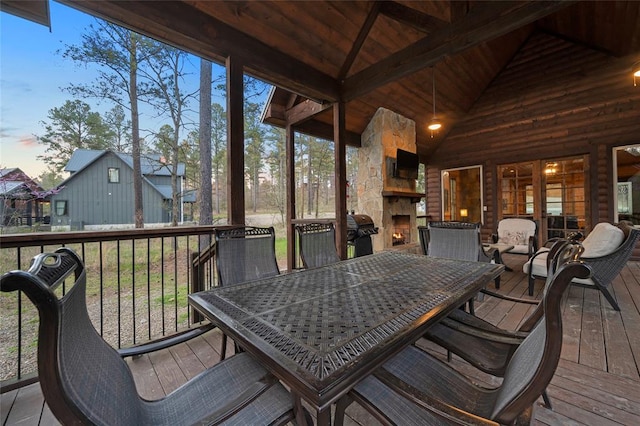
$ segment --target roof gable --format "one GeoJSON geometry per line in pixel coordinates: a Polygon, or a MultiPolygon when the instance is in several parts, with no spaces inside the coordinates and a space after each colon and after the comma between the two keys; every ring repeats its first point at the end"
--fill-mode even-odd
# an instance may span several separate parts
{"type": "MultiPolygon", "coordinates": [[[[133,159],[131,155],[110,150],[94,150],[76,149],[64,170],[73,173],[59,185],[60,188],[81,174],[99,159],[107,155],[111,155],[117,158],[130,169],[133,170],[133,159]]],[[[164,162],[164,157],[160,154],[149,154],[141,159],[142,178],[144,183],[148,184],[156,191],[161,194],[164,199],[172,199],[172,193],[171,186],[167,185],[157,185],[148,178],[152,176],[171,176],[171,165],[164,162]]],[[[178,163],[178,169],[177,174],[179,177],[184,176],[186,166],[182,163],[178,163]]]]}
{"type": "MultiPolygon", "coordinates": [[[[133,169],[133,158],[131,154],[123,153],[110,150],[96,150],[77,149],[73,153],[64,170],[74,174],[90,164],[94,162],[103,155],[109,152],[120,158],[129,168],[133,169]]],[[[151,175],[162,176],[171,176],[172,172],[172,164],[165,162],[165,157],[157,153],[153,153],[141,156],[141,171],[143,176],[151,175]]],[[[185,173],[185,167],[184,163],[178,163],[177,175],[182,177],[185,173]]]]}

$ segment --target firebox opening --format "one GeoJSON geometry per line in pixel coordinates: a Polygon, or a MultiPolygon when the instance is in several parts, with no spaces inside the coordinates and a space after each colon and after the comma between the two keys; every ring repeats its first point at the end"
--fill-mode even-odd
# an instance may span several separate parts
{"type": "Polygon", "coordinates": [[[392,239],[392,246],[407,244],[411,242],[410,225],[410,215],[396,215],[392,217],[393,230],[392,239]]]}

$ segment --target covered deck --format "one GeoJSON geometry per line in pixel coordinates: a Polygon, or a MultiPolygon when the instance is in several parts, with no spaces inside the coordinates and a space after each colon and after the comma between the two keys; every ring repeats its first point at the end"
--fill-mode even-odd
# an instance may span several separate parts
{"type": "MultiPolygon", "coordinates": [[[[564,333],[563,350],[559,366],[548,390],[553,406],[552,411],[538,404],[535,409],[535,425],[575,424],[580,425],[634,425],[640,423],[640,269],[639,262],[629,262],[611,287],[621,307],[621,312],[614,311],[600,293],[594,290],[572,287],[564,305],[564,333]]],[[[217,328],[210,332],[188,343],[129,361],[141,394],[148,398],[158,398],[170,392],[195,375],[220,360],[221,334],[217,328]]],[[[52,425],[59,424],[46,406],[38,382],[1,395],[1,423],[6,426],[21,425],[52,425]]],[[[488,298],[476,303],[476,314],[505,328],[516,328],[528,311],[509,302],[488,298]]],[[[527,292],[527,281],[521,270],[523,257],[506,254],[504,259],[516,271],[503,273],[500,292],[523,298],[527,292]]],[[[356,404],[352,404],[347,411],[346,425],[375,425],[375,420],[356,404]]],[[[478,372],[455,356],[453,362],[456,367],[479,380],[491,382],[489,377],[478,372]]],[[[422,339],[417,344],[446,360],[446,355],[442,349],[422,339]]]]}
{"type": "MultiPolygon", "coordinates": [[[[640,54],[640,1],[599,2],[468,2],[464,1],[386,2],[214,2],[201,1],[143,2],[61,0],[68,4],[227,66],[228,169],[229,175],[228,225],[245,223],[243,98],[242,83],[245,72],[277,86],[264,119],[287,130],[287,205],[288,269],[294,267],[295,181],[293,150],[297,131],[335,141],[335,201],[337,245],[343,258],[347,257],[345,146],[361,147],[366,128],[381,107],[415,122],[414,151],[425,166],[426,214],[435,220],[443,219],[442,171],[481,165],[483,239],[493,232],[505,214],[500,167],[526,161],[538,172],[533,181],[544,190],[542,170],[548,160],[577,158],[584,163],[581,198],[587,230],[600,221],[617,221],[613,148],[639,143],[640,121],[640,88],[633,86],[631,71],[640,54]],[[431,135],[426,126],[436,111],[444,128],[431,135]]],[[[622,311],[615,312],[597,291],[573,288],[566,303],[563,356],[548,392],[555,409],[536,408],[535,419],[540,424],[640,424],[640,263],[630,261],[612,287],[622,311]]],[[[187,344],[130,361],[142,395],[152,398],[163,396],[219,360],[219,330],[187,344]]],[[[2,424],[57,424],[35,384],[1,394],[2,424]]],[[[488,299],[478,303],[476,313],[506,328],[515,328],[527,311],[488,299]]],[[[522,258],[505,255],[505,260],[515,271],[504,273],[500,291],[523,297],[527,292],[526,276],[521,272],[522,258]]],[[[546,240],[546,214],[540,194],[535,193],[533,218],[541,222],[541,241],[546,240]]],[[[373,421],[354,405],[347,412],[353,424],[369,424],[373,421]]],[[[425,349],[444,355],[438,348],[428,344],[425,349]]],[[[469,372],[465,364],[456,359],[455,365],[469,372]]],[[[632,259],[640,260],[640,246],[632,259]]]]}

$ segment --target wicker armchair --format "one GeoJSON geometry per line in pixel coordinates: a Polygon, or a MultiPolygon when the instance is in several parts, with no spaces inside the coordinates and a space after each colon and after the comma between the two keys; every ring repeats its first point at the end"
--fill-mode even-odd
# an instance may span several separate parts
{"type": "MultiPolygon", "coordinates": [[[[640,230],[632,227],[630,223],[624,221],[615,226],[606,222],[598,223],[582,243],[585,249],[580,259],[591,267],[593,272],[591,277],[587,279],[573,279],[572,284],[585,287],[598,289],[616,311],[620,311],[619,306],[609,291],[608,288],[613,280],[627,263],[640,236],[640,230]]],[[[529,294],[532,295],[534,290],[534,283],[536,279],[546,279],[548,273],[544,267],[549,250],[543,247],[535,253],[530,260],[523,265],[523,272],[527,274],[529,281],[529,294]]]]}
{"type": "Polygon", "coordinates": [[[4,292],[22,290],[37,308],[40,316],[38,338],[38,367],[40,383],[46,401],[52,412],[62,424],[129,425],[179,425],[231,423],[240,424],[269,423],[284,424],[294,419],[293,399],[290,394],[278,381],[247,354],[240,354],[205,371],[165,397],[157,400],[145,400],[138,395],[133,376],[119,352],[114,349],[97,333],[90,320],[86,306],[86,271],[82,262],[71,249],[62,248],[53,253],[41,254],[35,257],[29,270],[8,272],[0,280],[0,289],[4,292]]]}
{"type": "MultiPolygon", "coordinates": [[[[499,221],[496,232],[491,237],[493,243],[505,244],[515,246],[506,253],[525,255],[529,258],[538,250],[538,241],[537,237],[538,223],[534,220],[522,218],[506,218],[499,221]]],[[[507,270],[511,270],[509,267],[507,270]]]]}
{"type": "Polygon", "coordinates": [[[311,223],[296,225],[296,229],[299,239],[300,255],[305,269],[314,268],[340,261],[335,242],[335,229],[333,223],[311,223]]]}
{"type": "Polygon", "coordinates": [[[509,361],[502,383],[497,388],[486,388],[475,383],[449,366],[414,346],[410,346],[395,356],[372,374],[357,384],[347,396],[339,401],[336,411],[336,425],[343,425],[344,410],[353,399],[358,402],[384,424],[423,425],[464,424],[529,424],[533,409],[533,404],[550,382],[557,367],[562,346],[562,325],[561,300],[573,277],[587,278],[590,273],[589,267],[579,262],[569,262],[562,266],[553,277],[542,301],[543,317],[522,341],[509,361]]]}
{"type": "MultiPolygon", "coordinates": [[[[449,361],[453,352],[483,372],[500,377],[504,376],[508,363],[518,347],[541,318],[543,314],[543,305],[536,300],[516,298],[486,291],[485,292],[495,297],[512,302],[537,305],[535,309],[522,323],[516,331],[504,330],[484,320],[460,310],[456,310],[437,324],[429,328],[424,337],[436,343],[446,349],[449,361]]],[[[558,267],[570,260],[574,260],[578,258],[583,249],[579,243],[559,239],[552,247],[547,260],[550,278],[554,274],[558,267]]],[[[551,404],[545,391],[542,395],[547,407],[551,409],[551,404]]],[[[551,280],[547,279],[546,286],[550,285],[551,280]]]]}
{"type": "MultiPolygon", "coordinates": [[[[236,226],[238,227],[215,229],[215,258],[218,275],[218,286],[231,285],[252,280],[274,276],[280,273],[275,254],[275,232],[273,227],[264,228],[245,226],[236,226]]],[[[224,333],[222,338],[221,359],[226,358],[227,337],[224,333]]],[[[239,348],[235,347],[237,353],[239,348]]]]}

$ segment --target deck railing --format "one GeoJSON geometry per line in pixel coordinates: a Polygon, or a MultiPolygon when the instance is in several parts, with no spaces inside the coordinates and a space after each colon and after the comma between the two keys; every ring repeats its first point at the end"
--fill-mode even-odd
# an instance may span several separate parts
{"type": "MultiPolygon", "coordinates": [[[[214,226],[191,226],[150,229],[136,229],[94,232],[38,233],[6,235],[0,236],[0,274],[17,269],[28,270],[32,258],[37,254],[54,250],[62,246],[74,249],[84,261],[87,272],[87,306],[96,330],[115,348],[123,348],[175,334],[193,327],[200,320],[189,306],[187,294],[217,285],[212,246],[214,226]]],[[[23,382],[34,381],[37,373],[36,359],[38,316],[36,309],[20,292],[2,294],[0,304],[0,375],[3,389],[14,388],[23,382]]]]}

